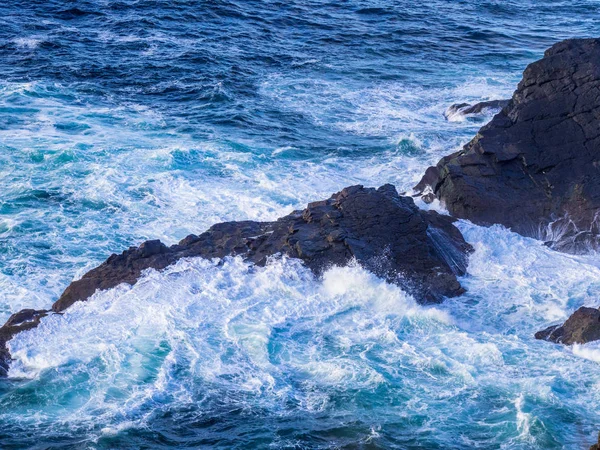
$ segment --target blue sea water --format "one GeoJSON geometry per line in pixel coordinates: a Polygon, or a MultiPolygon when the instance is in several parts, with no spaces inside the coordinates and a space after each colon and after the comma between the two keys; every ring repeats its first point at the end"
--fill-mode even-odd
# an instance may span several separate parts
{"type": "MultiPolygon", "coordinates": [[[[449,104],[510,97],[526,65],[559,39],[600,35],[600,5],[595,1],[432,0],[428,2],[363,0],[213,1],[23,1],[5,0],[0,8],[0,322],[23,307],[47,308],[70,282],[112,254],[153,237],[169,244],[222,220],[270,220],[353,184],[392,184],[408,192],[428,166],[467,142],[488,117],[448,121],[442,116],[449,104]]],[[[0,449],[51,448],[215,448],[580,449],[590,445],[600,427],[600,344],[564,347],[533,340],[534,331],[564,319],[580,305],[600,306],[600,265],[596,257],[559,254],[500,227],[482,228],[462,221],[458,225],[475,248],[464,283],[469,293],[434,307],[418,306],[410,296],[355,266],[332,269],[317,280],[297,261],[281,259],[256,269],[235,258],[220,265],[199,259],[184,260],[160,273],[151,271],[136,285],[113,288],[71,308],[63,315],[46,318],[38,329],[20,335],[9,344],[15,360],[7,379],[0,381],[0,449]]]]}

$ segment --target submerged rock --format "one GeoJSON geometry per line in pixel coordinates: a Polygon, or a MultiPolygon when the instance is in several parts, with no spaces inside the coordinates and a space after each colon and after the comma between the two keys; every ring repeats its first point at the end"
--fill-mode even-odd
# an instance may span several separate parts
{"type": "MultiPolygon", "coordinates": [[[[98,267],[88,272],[79,280],[72,282],[52,307],[53,312],[63,311],[77,301],[85,300],[97,291],[111,288],[123,283],[135,284],[145,269],[163,269],[184,257],[222,258],[229,255],[239,255],[258,265],[264,265],[269,257],[279,254],[301,259],[317,276],[332,265],[344,265],[354,260],[377,275],[401,286],[421,302],[440,302],[443,298],[461,295],[464,291],[456,276],[464,275],[467,267],[467,255],[473,250],[453,223],[455,219],[430,211],[420,210],[411,198],[400,196],[392,185],[385,185],[377,189],[354,186],[344,189],[327,200],[311,203],[303,211],[296,211],[274,222],[258,222],[248,221],[219,223],[200,235],[191,235],[169,248],[158,240],[146,241],[138,247],[132,247],[118,255],[114,254],[98,267]]],[[[31,322],[11,320],[0,329],[0,364],[6,372],[10,358],[5,343],[18,332],[35,327],[47,311],[25,310],[13,316],[34,317],[31,322]]]]}
{"type": "Polygon", "coordinates": [[[464,218],[483,225],[502,224],[521,234],[550,241],[549,245],[563,251],[577,251],[598,245],[599,228],[596,219],[600,204],[600,39],[574,39],[558,43],[545,52],[544,58],[528,66],[510,102],[461,150],[440,160],[436,167],[429,169],[423,179],[415,188],[418,192],[435,194],[453,216],[464,218]]]}
{"type": "Polygon", "coordinates": [[[445,118],[450,121],[456,120],[465,117],[479,115],[491,110],[498,110],[503,108],[509,104],[510,100],[492,100],[480,102],[475,104],[463,103],[454,104],[449,107],[444,114],[445,118]]]}
{"type": "Polygon", "coordinates": [[[554,325],[536,333],[534,338],[560,343],[567,345],[578,344],[582,344],[600,339],[600,310],[596,308],[581,307],[571,315],[563,325],[554,325]]]}

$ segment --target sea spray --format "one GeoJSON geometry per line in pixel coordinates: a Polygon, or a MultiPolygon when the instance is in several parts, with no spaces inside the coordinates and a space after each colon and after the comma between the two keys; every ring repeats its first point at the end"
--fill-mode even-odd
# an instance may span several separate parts
{"type": "MultiPolygon", "coordinates": [[[[525,326],[515,326],[514,332],[497,332],[488,318],[497,315],[502,323],[512,322],[502,315],[520,317],[519,298],[514,298],[506,286],[502,302],[483,305],[476,291],[461,300],[434,307],[420,306],[400,290],[356,266],[330,269],[319,281],[296,260],[274,259],[265,268],[256,268],[237,258],[227,258],[223,264],[201,259],[183,260],[162,272],[150,271],[134,287],[124,286],[96,294],[90,301],[76,304],[62,315],[47,317],[38,329],[18,335],[9,345],[16,360],[11,368],[10,377],[32,379],[26,385],[39,385],[38,395],[11,397],[15,412],[39,401],[43,413],[32,422],[22,417],[19,422],[43,431],[55,421],[71,420],[73,429],[101,442],[113,428],[95,429],[98,416],[103,423],[124,424],[140,433],[165,421],[163,414],[194,410],[199,417],[215,414],[235,423],[235,410],[246,411],[238,420],[266,420],[274,426],[270,439],[277,439],[278,429],[292,419],[296,433],[308,432],[317,417],[324,429],[336,430],[345,415],[353,415],[354,421],[343,426],[355,438],[366,439],[372,426],[378,430],[380,446],[399,435],[410,441],[416,436],[428,443],[431,428],[449,433],[456,427],[481,441],[500,434],[515,445],[553,444],[553,430],[539,424],[553,424],[561,410],[574,412],[585,408],[591,392],[583,386],[562,387],[576,373],[592,377],[596,364],[557,346],[541,351],[542,343],[534,340],[525,326]],[[58,409],[45,396],[50,392],[62,407],[58,409]]],[[[216,422],[209,430],[227,441],[216,422]]],[[[190,433],[199,422],[193,420],[182,427],[190,433]]],[[[3,425],[9,426],[15,418],[4,412],[3,425]]],[[[505,236],[515,244],[524,238],[509,234],[505,236]]],[[[476,260],[486,249],[481,246],[472,257],[476,260]]],[[[534,268],[520,266],[525,275],[534,268]]]]}

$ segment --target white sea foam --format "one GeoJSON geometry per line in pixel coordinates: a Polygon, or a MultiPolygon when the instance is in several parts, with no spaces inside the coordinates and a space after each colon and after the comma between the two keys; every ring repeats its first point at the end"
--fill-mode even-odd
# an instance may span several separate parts
{"type": "MultiPolygon", "coordinates": [[[[315,79],[297,80],[275,74],[264,82],[260,90],[263,95],[312,118],[317,125],[333,127],[364,136],[382,136],[398,142],[400,136],[413,129],[415,133],[442,133],[451,127],[456,129],[461,124],[448,124],[445,120],[443,114],[447,107],[460,101],[476,102],[486,100],[509,98],[512,93],[510,85],[505,79],[500,81],[496,78],[486,77],[472,78],[453,88],[441,89],[428,89],[396,82],[380,83],[373,87],[357,89],[346,83],[315,79]]],[[[436,150],[435,145],[426,149],[432,151],[436,150]]],[[[464,124],[472,129],[474,125],[464,124]]]]}
{"type": "MultiPolygon", "coordinates": [[[[448,328],[450,320],[446,313],[437,309],[418,306],[411,297],[358,267],[332,268],[320,283],[297,260],[273,260],[266,268],[254,268],[236,258],[226,260],[222,266],[200,259],[183,260],[161,273],[151,271],[133,287],[123,286],[96,294],[88,301],[75,304],[62,315],[50,316],[35,330],[22,333],[9,343],[14,360],[9,376],[32,378],[51,368],[57,370],[56,379],[69,379],[84,369],[91,375],[80,401],[80,405],[65,411],[61,420],[72,420],[78,423],[96,420],[95,414],[103,414],[104,420],[117,416],[131,418],[121,423],[141,425],[144,420],[136,415],[150,403],[167,393],[183,405],[195,401],[198,387],[208,384],[227,391],[233,402],[238,393],[260,395],[260,404],[277,409],[281,398],[292,395],[306,411],[320,411],[329,403],[332,389],[373,389],[385,382],[386,372],[394,368],[381,367],[355,353],[375,351],[378,346],[395,347],[399,344],[397,333],[402,324],[440,331],[448,328]],[[299,387],[296,378],[304,379],[299,387]],[[118,399],[126,395],[125,404],[118,399]],[[303,334],[307,339],[295,339],[303,334]]],[[[117,431],[107,427],[101,433],[109,434],[117,431]]]]}
{"type": "Polygon", "coordinates": [[[515,408],[517,412],[517,428],[520,433],[519,435],[519,439],[532,443],[533,439],[530,433],[531,414],[527,413],[523,411],[524,397],[522,394],[515,400],[515,408]]]}
{"type": "MultiPolygon", "coordinates": [[[[504,329],[511,327],[524,332],[534,332],[544,325],[566,319],[578,307],[584,305],[595,305],[600,291],[600,270],[596,264],[594,256],[577,256],[559,253],[551,250],[538,241],[520,236],[500,226],[493,226],[488,228],[475,226],[467,222],[460,222],[459,226],[463,232],[467,241],[472,243],[476,250],[470,259],[468,271],[470,276],[465,278],[464,282],[472,296],[478,299],[477,314],[473,314],[472,323],[480,323],[483,327],[486,322],[497,329],[504,329]]],[[[462,308],[459,302],[453,301],[457,307],[462,308]]],[[[473,305],[464,305],[465,310],[473,305]]]]}
{"type": "MultiPolygon", "coordinates": [[[[532,290],[554,278],[552,263],[544,277],[536,271],[541,258],[571,258],[551,252],[507,231],[495,227],[476,249],[471,262],[471,276],[463,280],[471,290],[466,296],[436,307],[421,307],[407,294],[356,266],[329,269],[319,281],[296,260],[274,259],[264,268],[255,268],[238,258],[229,258],[221,265],[202,259],[183,260],[161,272],[149,271],[134,287],[124,286],[95,294],[89,301],[76,304],[63,314],[47,317],[37,329],[20,334],[8,344],[15,360],[9,376],[35,378],[48,369],[56,370],[55,378],[69,380],[83,369],[91,375],[77,405],[68,410],[69,420],[80,422],[97,420],[95,415],[102,414],[105,421],[118,416],[121,422],[136,427],[145,424],[144,411],[159,398],[169,394],[180,407],[196,402],[203,385],[223,392],[234,404],[250,394],[261,406],[277,412],[283,398],[295,397],[296,404],[310,414],[328,409],[336,393],[359,389],[365,392],[399,382],[412,396],[402,406],[407,414],[424,414],[435,405],[437,417],[445,407],[452,407],[455,414],[467,414],[468,406],[453,403],[452,398],[486,397],[489,392],[517,392],[513,407],[497,413],[516,433],[509,442],[534,444],[539,438],[539,418],[529,413],[531,402],[551,405],[557,401],[553,388],[557,378],[570,379],[574,373],[591,374],[593,369],[586,364],[592,354],[533,340],[532,332],[546,320],[547,309],[534,303],[515,282],[536,275],[532,290]],[[519,266],[506,273],[508,246],[514,249],[519,266]],[[520,251],[519,244],[535,253],[528,261],[520,251]],[[124,403],[118,400],[122,395],[129,399],[124,403]],[[502,245],[495,244],[502,235],[502,245]]],[[[598,269],[589,267],[587,273],[575,274],[558,296],[574,288],[598,269]]],[[[569,402],[575,405],[586,404],[589,391],[574,391],[569,402]]],[[[464,233],[470,237],[484,229],[462,223],[464,233]]],[[[106,428],[103,435],[118,431],[106,428]]]]}
{"type": "Polygon", "coordinates": [[[21,38],[18,38],[13,41],[17,46],[21,48],[34,49],[38,47],[42,41],[43,40],[39,38],[29,37],[26,38],[25,37],[21,38]]]}
{"type": "Polygon", "coordinates": [[[600,363],[600,343],[596,342],[585,344],[574,344],[572,348],[573,354],[597,363],[600,363]]]}

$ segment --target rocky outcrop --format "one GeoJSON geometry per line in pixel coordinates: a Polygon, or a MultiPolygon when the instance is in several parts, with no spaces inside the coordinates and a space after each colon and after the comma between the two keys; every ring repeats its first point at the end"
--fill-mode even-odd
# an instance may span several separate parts
{"type": "Polygon", "coordinates": [[[575,39],[558,43],[545,52],[544,58],[528,66],[511,100],[462,150],[441,159],[437,166],[429,169],[423,179],[415,188],[420,193],[436,195],[453,216],[468,219],[480,225],[502,224],[521,234],[550,241],[556,249],[568,251],[578,251],[597,246],[600,228],[596,218],[600,206],[600,39],[575,39]]]}
{"type": "Polygon", "coordinates": [[[505,107],[509,104],[510,100],[492,100],[481,102],[475,104],[463,103],[454,104],[449,107],[444,114],[446,119],[452,121],[465,117],[481,115],[494,110],[499,110],[505,107]]]}
{"type": "Polygon", "coordinates": [[[582,344],[600,339],[600,310],[596,308],[581,307],[571,315],[563,325],[554,325],[536,333],[534,338],[560,343],[567,345],[578,344],[582,344]]]}
{"type": "Polygon", "coordinates": [[[45,317],[49,312],[45,310],[24,309],[12,315],[4,325],[0,329],[0,376],[6,376],[10,359],[10,354],[6,345],[8,341],[18,333],[37,327],[39,325],[41,318],[45,317]]]}
{"type": "MultiPolygon", "coordinates": [[[[69,285],[52,307],[53,312],[61,312],[76,302],[85,300],[98,290],[105,290],[123,283],[134,284],[146,269],[162,269],[185,257],[222,258],[229,255],[239,255],[258,265],[264,265],[269,257],[279,254],[301,259],[317,276],[332,265],[345,265],[353,259],[377,275],[401,286],[422,302],[439,302],[445,297],[457,296],[464,292],[456,277],[465,274],[468,254],[472,250],[453,223],[455,219],[430,211],[419,210],[411,198],[400,196],[392,185],[385,185],[377,189],[356,186],[348,187],[326,200],[312,203],[304,210],[295,212],[274,222],[228,222],[215,225],[200,235],[190,235],[177,244],[169,247],[157,240],[145,242],[138,247],[132,247],[119,255],[114,254],[100,265],[69,285]]],[[[16,333],[36,326],[47,311],[24,310],[13,316],[0,330],[0,372],[7,370],[10,356],[5,344],[16,333]]]]}

